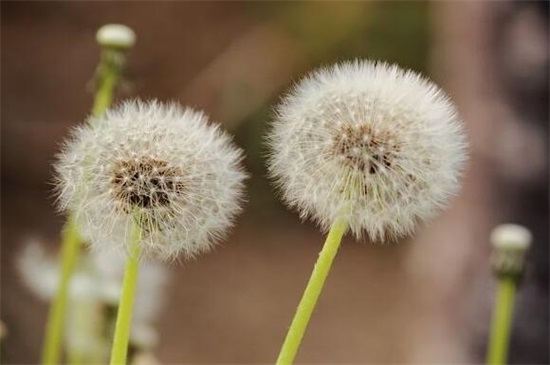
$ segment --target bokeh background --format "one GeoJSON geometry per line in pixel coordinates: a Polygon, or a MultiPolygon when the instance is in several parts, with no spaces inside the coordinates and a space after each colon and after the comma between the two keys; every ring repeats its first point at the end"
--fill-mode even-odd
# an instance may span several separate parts
{"type": "Polygon", "coordinates": [[[548,2],[509,1],[435,2],[55,2],[1,1],[2,240],[1,261],[1,316],[9,333],[2,343],[4,363],[36,363],[39,359],[47,306],[24,286],[16,270],[17,257],[30,238],[38,239],[55,254],[64,217],[55,213],[51,190],[52,158],[69,129],[87,117],[92,101],[92,77],[100,55],[94,32],[104,23],[117,22],[130,25],[139,38],[129,55],[126,81],[119,89],[117,98],[136,97],[172,100],[205,110],[231,132],[248,154],[245,163],[252,176],[248,183],[249,201],[229,240],[209,255],[171,267],[172,279],[157,327],[162,341],[154,353],[162,363],[271,363],[275,359],[324,237],[316,227],[283,208],[266,177],[263,137],[272,114],[272,107],[287,87],[313,67],[354,58],[382,59],[428,74],[453,97],[465,121],[471,143],[471,157],[461,194],[438,220],[420,228],[416,236],[397,245],[377,246],[347,238],[342,246],[296,361],[306,363],[483,363],[494,285],[488,264],[490,231],[497,223],[516,222],[533,229],[535,240],[517,304],[510,362],[549,364],[548,238],[548,2]]]}

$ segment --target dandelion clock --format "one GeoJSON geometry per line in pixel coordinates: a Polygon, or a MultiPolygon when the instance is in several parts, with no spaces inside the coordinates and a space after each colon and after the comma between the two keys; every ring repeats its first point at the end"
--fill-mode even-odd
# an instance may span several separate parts
{"type": "Polygon", "coordinates": [[[283,364],[292,362],[317,298],[343,235],[348,229],[358,237],[366,237],[372,240],[386,240],[411,235],[419,223],[433,218],[458,191],[461,173],[466,157],[466,139],[460,118],[452,102],[439,87],[413,71],[407,71],[393,65],[368,61],[353,61],[339,64],[315,71],[296,84],[276,108],[276,116],[268,139],[270,148],[269,171],[280,190],[283,200],[291,207],[297,210],[302,218],[310,218],[330,232],[277,363],[283,364]]]}
{"type": "Polygon", "coordinates": [[[112,365],[125,363],[134,292],[140,257],[144,255],[165,259],[195,256],[210,249],[226,232],[239,212],[245,174],[240,166],[242,151],[233,145],[230,137],[216,126],[210,125],[205,114],[173,104],[164,104],[157,102],[128,101],[76,129],[59,156],[56,166],[59,203],[60,209],[71,211],[82,236],[90,242],[93,249],[123,253],[128,255],[111,361],[112,365]]]}

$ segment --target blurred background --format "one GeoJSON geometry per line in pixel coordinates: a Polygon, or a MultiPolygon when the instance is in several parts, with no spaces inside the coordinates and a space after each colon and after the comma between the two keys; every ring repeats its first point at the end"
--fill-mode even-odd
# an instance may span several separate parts
{"type": "Polygon", "coordinates": [[[128,55],[127,79],[118,91],[118,98],[136,97],[172,100],[205,110],[235,136],[237,143],[247,151],[246,166],[253,176],[248,182],[249,201],[229,240],[212,253],[191,262],[175,263],[170,268],[172,277],[157,324],[160,342],[154,353],[162,363],[273,363],[324,238],[316,227],[283,208],[266,177],[263,139],[273,108],[286,88],[312,68],[354,58],[383,59],[429,75],[451,95],[467,125],[471,157],[461,194],[438,220],[419,229],[417,236],[398,245],[376,246],[345,239],[296,360],[305,363],[483,363],[495,284],[489,268],[489,232],[497,223],[512,222],[527,225],[534,233],[534,244],[516,308],[510,359],[511,363],[549,364],[548,109],[548,1],[404,2],[51,2],[1,2],[2,237],[1,250],[1,318],[8,332],[2,343],[2,362],[13,364],[38,363],[48,305],[25,287],[16,268],[17,258],[30,239],[38,239],[55,255],[64,218],[54,212],[51,184],[53,156],[70,128],[86,118],[92,103],[93,75],[100,56],[94,33],[103,23],[123,23],[135,29],[139,41],[128,55]]]}

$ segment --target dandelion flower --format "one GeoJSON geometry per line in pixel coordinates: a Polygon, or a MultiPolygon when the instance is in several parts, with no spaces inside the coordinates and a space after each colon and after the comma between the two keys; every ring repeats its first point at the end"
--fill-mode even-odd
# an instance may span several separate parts
{"type": "Polygon", "coordinates": [[[298,83],[277,107],[277,114],[269,139],[271,148],[270,173],[282,190],[285,202],[298,210],[303,218],[311,217],[326,229],[341,215],[345,213],[350,229],[358,236],[365,234],[372,239],[403,236],[412,232],[417,222],[431,219],[459,188],[459,179],[465,158],[466,141],[461,121],[452,102],[437,86],[418,74],[381,62],[355,61],[317,70],[298,83]]]}
{"type": "Polygon", "coordinates": [[[297,84],[276,109],[276,118],[268,140],[271,148],[269,171],[282,191],[284,202],[299,211],[302,218],[312,218],[329,232],[277,360],[277,364],[292,364],[309,320],[345,232],[349,229],[358,237],[365,235],[372,240],[396,238],[412,233],[418,222],[431,219],[458,189],[460,176],[465,157],[466,141],[461,121],[451,101],[437,86],[414,72],[403,70],[394,65],[364,61],[342,63],[315,71],[297,84]]]}
{"type": "Polygon", "coordinates": [[[91,242],[93,248],[108,250],[127,251],[133,225],[137,225],[140,232],[139,246],[143,253],[162,258],[170,258],[182,254],[188,258],[207,250],[226,232],[239,212],[245,174],[239,165],[243,153],[232,144],[230,137],[216,126],[209,125],[207,117],[202,113],[173,104],[163,104],[156,102],[128,101],[76,129],[59,156],[56,166],[59,203],[60,209],[71,211],[83,237],[91,242]]]}

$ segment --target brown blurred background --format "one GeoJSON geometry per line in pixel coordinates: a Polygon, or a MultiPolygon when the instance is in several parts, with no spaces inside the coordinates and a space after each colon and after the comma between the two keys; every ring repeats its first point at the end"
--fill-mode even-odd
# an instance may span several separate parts
{"type": "Polygon", "coordinates": [[[353,58],[384,59],[430,75],[453,97],[467,125],[471,146],[471,159],[461,194],[438,220],[420,229],[415,238],[398,245],[379,247],[345,239],[296,361],[307,363],[483,363],[494,285],[488,266],[488,235],[495,223],[518,222],[532,229],[536,239],[518,301],[512,341],[511,363],[549,363],[548,262],[548,2],[253,2],[1,2],[2,238],[1,273],[1,318],[8,330],[2,361],[11,364],[38,362],[47,307],[24,287],[15,270],[16,258],[29,236],[39,237],[55,252],[64,217],[55,214],[50,186],[52,157],[71,126],[85,119],[92,103],[91,80],[100,54],[94,38],[97,27],[110,22],[126,23],[136,31],[139,40],[129,55],[127,82],[119,89],[119,97],[172,99],[205,110],[235,135],[237,143],[247,151],[246,166],[254,177],[248,182],[249,202],[228,242],[213,253],[182,265],[173,265],[173,277],[166,306],[157,325],[162,339],[156,353],[162,363],[273,363],[324,238],[310,222],[302,223],[279,203],[265,175],[263,137],[275,103],[287,86],[313,67],[353,58]]]}

